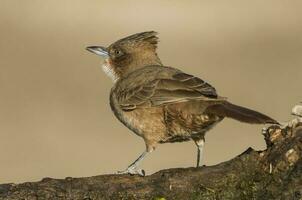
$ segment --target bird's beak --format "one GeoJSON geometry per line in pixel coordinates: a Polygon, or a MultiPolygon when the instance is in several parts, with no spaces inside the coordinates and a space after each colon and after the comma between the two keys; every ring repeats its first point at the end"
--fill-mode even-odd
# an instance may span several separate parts
{"type": "Polygon", "coordinates": [[[100,46],[88,46],[90,47],[86,47],[86,51],[87,50],[93,53],[103,57],[105,58],[109,57],[109,55],[107,49],[107,48],[100,46]]]}

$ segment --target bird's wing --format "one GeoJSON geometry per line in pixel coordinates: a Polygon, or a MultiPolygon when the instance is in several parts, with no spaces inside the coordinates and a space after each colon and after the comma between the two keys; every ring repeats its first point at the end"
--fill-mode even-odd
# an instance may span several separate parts
{"type": "MultiPolygon", "coordinates": [[[[144,80],[139,81],[135,84],[131,85],[129,82],[128,86],[123,88],[123,90],[118,91],[119,94],[117,98],[118,103],[122,109],[126,111],[133,110],[137,108],[143,108],[168,104],[184,102],[193,100],[216,101],[220,101],[223,99],[218,96],[214,87],[199,78],[182,72],[177,70],[175,73],[165,74],[164,76],[160,75],[156,76],[153,78],[148,77],[144,80]]],[[[138,80],[133,80],[131,81],[135,82],[138,80]]]]}

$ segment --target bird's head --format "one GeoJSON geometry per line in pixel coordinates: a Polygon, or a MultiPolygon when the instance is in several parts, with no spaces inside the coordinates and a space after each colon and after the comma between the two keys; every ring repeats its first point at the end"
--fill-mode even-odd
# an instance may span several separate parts
{"type": "Polygon", "coordinates": [[[157,33],[153,31],[149,31],[135,34],[119,40],[107,47],[97,46],[90,46],[86,48],[89,51],[103,57],[105,61],[102,66],[107,75],[108,75],[115,81],[121,78],[126,76],[130,73],[140,68],[150,65],[161,65],[161,62],[156,52],[157,45],[158,41],[157,33]]]}

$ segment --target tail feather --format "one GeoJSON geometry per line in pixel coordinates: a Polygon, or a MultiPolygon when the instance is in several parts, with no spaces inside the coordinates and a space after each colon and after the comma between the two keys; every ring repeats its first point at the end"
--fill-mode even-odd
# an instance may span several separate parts
{"type": "Polygon", "coordinates": [[[206,112],[220,116],[224,117],[228,117],[242,122],[254,124],[279,124],[277,121],[259,112],[246,108],[232,104],[228,102],[224,102],[223,104],[218,104],[208,107],[206,112]]]}

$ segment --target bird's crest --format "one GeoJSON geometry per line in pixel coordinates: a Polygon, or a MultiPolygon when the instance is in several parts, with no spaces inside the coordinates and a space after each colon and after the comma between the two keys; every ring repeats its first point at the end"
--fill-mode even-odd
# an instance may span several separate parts
{"type": "Polygon", "coordinates": [[[114,43],[116,44],[123,45],[123,44],[136,46],[139,45],[147,45],[154,48],[155,50],[157,47],[158,41],[158,37],[156,36],[158,33],[154,31],[146,31],[148,32],[143,32],[135,34],[129,36],[119,40],[114,43]]]}

